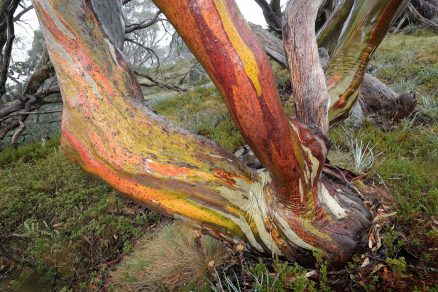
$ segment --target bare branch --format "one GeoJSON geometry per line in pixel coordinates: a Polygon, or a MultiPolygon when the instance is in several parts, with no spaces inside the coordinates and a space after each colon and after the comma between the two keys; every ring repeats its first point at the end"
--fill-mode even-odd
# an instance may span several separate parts
{"type": "Polygon", "coordinates": [[[134,32],[134,31],[144,29],[149,27],[155,24],[159,21],[165,20],[163,19],[159,19],[159,15],[160,16],[162,12],[159,9],[154,16],[149,20],[136,24],[131,24],[126,26],[125,29],[125,33],[128,34],[134,32]]]}
{"type": "Polygon", "coordinates": [[[277,32],[281,32],[282,30],[282,22],[281,18],[278,13],[278,11],[274,11],[273,6],[277,9],[278,5],[273,0],[274,4],[272,7],[266,0],[254,0],[260,7],[263,11],[263,12],[265,19],[269,26],[271,28],[277,32]]]}
{"type": "Polygon", "coordinates": [[[156,86],[166,89],[174,91],[181,92],[187,91],[188,90],[177,86],[163,83],[158,81],[146,74],[140,72],[136,70],[135,73],[138,76],[145,78],[151,82],[152,82],[152,84],[144,83],[145,82],[140,82],[140,85],[145,87],[149,87],[156,86]]]}
{"type": "Polygon", "coordinates": [[[33,5],[31,5],[25,8],[16,15],[13,20],[15,22],[19,20],[20,20],[21,17],[29,11],[33,9],[33,5]]]}
{"type": "Polygon", "coordinates": [[[20,0],[16,0],[11,2],[6,15],[6,20],[7,38],[1,62],[0,83],[0,96],[6,93],[6,84],[8,73],[11,57],[13,42],[15,38],[14,30],[13,15],[20,0]]]}
{"type": "Polygon", "coordinates": [[[426,18],[411,4],[413,3],[409,3],[408,6],[408,8],[412,15],[422,22],[431,27],[435,29],[438,29],[438,24],[433,21],[426,18]]]}

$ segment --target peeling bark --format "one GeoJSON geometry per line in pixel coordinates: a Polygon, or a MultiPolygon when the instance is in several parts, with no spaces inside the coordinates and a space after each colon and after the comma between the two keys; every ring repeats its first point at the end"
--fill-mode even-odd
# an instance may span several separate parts
{"type": "Polygon", "coordinates": [[[359,88],[362,82],[367,67],[373,53],[382,41],[394,22],[406,6],[408,2],[407,0],[387,0],[383,1],[363,0],[361,1],[355,1],[351,9],[349,16],[343,25],[336,47],[331,54],[330,63],[326,71],[327,81],[330,97],[329,121],[333,124],[337,123],[343,120],[348,116],[351,109],[358,97],[359,88]]]}
{"type": "Polygon", "coordinates": [[[353,187],[333,172],[322,174],[327,152],[326,141],[320,131],[300,120],[290,120],[283,111],[267,56],[239,13],[233,0],[154,0],[205,68],[220,92],[238,128],[266,170],[255,172],[243,166],[237,158],[212,142],[172,125],[146,108],[138,82],[119,49],[98,18],[90,1],[34,0],[34,4],[60,85],[64,101],[62,128],[62,146],[67,156],[126,195],[163,214],[184,220],[223,240],[242,243],[250,250],[268,255],[275,254],[304,263],[312,262],[312,251],[320,251],[333,266],[345,263],[357,249],[370,226],[371,216],[353,187]]]}

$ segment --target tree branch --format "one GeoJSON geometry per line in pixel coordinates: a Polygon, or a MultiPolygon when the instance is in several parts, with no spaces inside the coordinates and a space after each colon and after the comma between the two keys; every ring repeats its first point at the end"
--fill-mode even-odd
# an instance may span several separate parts
{"type": "Polygon", "coordinates": [[[328,134],[329,125],[328,120],[328,90],[326,84],[324,72],[320,63],[319,55],[315,35],[315,23],[318,11],[322,1],[294,0],[290,1],[286,9],[286,19],[283,31],[284,46],[291,73],[292,90],[296,107],[298,119],[308,124],[314,125],[320,129],[324,135],[328,134]]]}
{"type": "Polygon", "coordinates": [[[63,1],[33,0],[65,100],[62,127],[62,145],[66,154],[89,172],[101,178],[123,193],[162,213],[182,219],[221,239],[244,244],[250,249],[269,254],[283,255],[292,260],[309,261],[312,251],[320,250],[333,265],[348,261],[370,223],[369,212],[351,188],[325,176],[322,183],[317,175],[325,160],[326,145],[319,136],[300,121],[290,121],[282,109],[268,58],[241,16],[233,0],[155,0],[204,66],[221,93],[237,125],[269,170],[257,174],[243,167],[235,157],[212,142],[171,125],[145,107],[141,89],[123,55],[108,35],[107,30],[97,19],[89,1],[63,1]]]}
{"type": "Polygon", "coordinates": [[[159,9],[155,14],[150,20],[144,21],[140,23],[136,24],[130,24],[125,27],[125,33],[128,34],[134,32],[134,31],[144,29],[149,27],[155,24],[159,21],[160,21],[159,17],[162,13],[159,9]]]}
{"type": "Polygon", "coordinates": [[[14,29],[13,15],[20,0],[13,0],[10,4],[6,13],[6,20],[7,38],[3,54],[2,55],[1,65],[0,80],[0,96],[4,95],[6,91],[6,84],[8,73],[11,57],[13,42],[15,38],[14,29]]]}
{"type": "Polygon", "coordinates": [[[260,7],[262,9],[265,19],[269,26],[271,28],[275,31],[281,33],[282,29],[282,22],[281,17],[277,10],[278,6],[276,2],[274,0],[272,6],[265,0],[254,0],[260,7]]]}
{"type": "Polygon", "coordinates": [[[408,2],[407,0],[389,0],[381,1],[363,0],[354,5],[347,22],[344,25],[336,47],[332,55],[331,62],[327,70],[327,76],[330,98],[330,105],[329,122],[336,123],[341,121],[348,117],[351,109],[358,97],[358,91],[370,59],[372,55],[387,33],[394,22],[405,8],[408,2]]]}
{"type": "Polygon", "coordinates": [[[412,15],[416,17],[419,20],[429,26],[435,29],[438,29],[438,24],[433,21],[426,18],[411,4],[413,3],[409,3],[408,6],[408,8],[412,15]]]}
{"type": "Polygon", "coordinates": [[[16,15],[13,20],[15,22],[21,19],[22,16],[28,12],[33,9],[33,5],[31,5],[25,8],[16,15]]]}
{"type": "Polygon", "coordinates": [[[184,92],[188,90],[174,85],[168,84],[163,83],[156,80],[150,76],[146,74],[142,73],[137,70],[135,70],[135,74],[138,76],[142,77],[152,82],[152,85],[147,83],[141,83],[140,81],[140,85],[148,87],[155,86],[157,86],[166,89],[178,92],[184,92]]]}

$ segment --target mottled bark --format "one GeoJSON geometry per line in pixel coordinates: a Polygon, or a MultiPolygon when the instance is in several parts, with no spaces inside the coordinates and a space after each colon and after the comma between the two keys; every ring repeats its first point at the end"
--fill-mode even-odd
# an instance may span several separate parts
{"type": "Polygon", "coordinates": [[[244,244],[248,249],[266,254],[275,254],[303,262],[308,262],[313,251],[321,251],[326,259],[333,265],[347,262],[365,235],[372,219],[356,192],[341,177],[334,174],[321,174],[326,158],[326,143],[318,131],[298,120],[290,120],[283,112],[268,59],[259,43],[239,14],[236,4],[230,0],[154,0],[205,68],[223,97],[233,119],[244,137],[266,169],[257,173],[243,166],[236,157],[209,141],[170,124],[145,107],[139,84],[120,51],[99,20],[90,1],[33,0],[60,85],[64,101],[62,128],[62,145],[66,154],[89,172],[101,178],[126,195],[164,214],[184,220],[221,239],[244,244]]]}
{"type": "Polygon", "coordinates": [[[339,37],[342,31],[342,28],[346,20],[350,14],[350,12],[354,3],[354,0],[341,0],[336,6],[334,10],[325,23],[322,28],[318,31],[317,36],[318,46],[327,49],[331,53],[337,47],[339,37]]]}
{"type": "Polygon", "coordinates": [[[343,120],[348,116],[351,109],[358,97],[359,88],[362,82],[367,67],[373,53],[382,41],[394,22],[406,6],[408,2],[407,0],[387,0],[383,1],[363,0],[361,1],[355,1],[348,17],[342,28],[342,32],[338,39],[337,45],[330,57],[330,63],[326,71],[327,81],[330,97],[329,121],[334,124],[343,120]]]}
{"type": "MultiPolygon", "coordinates": [[[[316,180],[311,182],[303,171],[297,166],[301,163],[312,163],[306,153],[297,146],[299,136],[308,130],[296,120],[292,125],[284,112],[278,95],[270,64],[266,55],[244,20],[237,14],[238,10],[233,1],[220,1],[216,4],[209,0],[202,4],[194,4],[196,1],[183,1],[178,4],[171,5],[166,1],[155,1],[157,5],[168,18],[207,71],[224,98],[229,111],[245,139],[268,170],[271,172],[277,195],[282,202],[289,204],[291,208],[299,214],[305,207],[301,202],[316,186],[316,180]],[[218,51],[218,43],[222,47],[218,51]],[[183,14],[176,12],[187,11],[183,14]],[[188,17],[193,14],[193,19],[188,17]]],[[[303,144],[315,153],[311,153],[319,162],[313,175],[317,177],[325,157],[326,149],[323,141],[317,137],[310,142],[315,143],[313,148],[303,140],[303,144]]]]}
{"type": "Polygon", "coordinates": [[[116,44],[118,48],[122,48],[125,40],[125,28],[122,9],[123,5],[122,0],[91,0],[98,17],[103,24],[103,27],[110,38],[116,44]]]}

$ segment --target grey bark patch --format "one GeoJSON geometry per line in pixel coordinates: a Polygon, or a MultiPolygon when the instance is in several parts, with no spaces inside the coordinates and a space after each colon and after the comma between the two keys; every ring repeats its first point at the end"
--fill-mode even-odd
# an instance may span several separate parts
{"type": "Polygon", "coordinates": [[[92,0],[93,6],[97,15],[99,19],[103,25],[105,31],[118,48],[122,49],[125,37],[125,28],[122,9],[123,5],[121,0],[92,0]]]}

